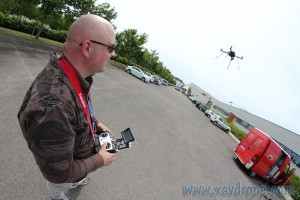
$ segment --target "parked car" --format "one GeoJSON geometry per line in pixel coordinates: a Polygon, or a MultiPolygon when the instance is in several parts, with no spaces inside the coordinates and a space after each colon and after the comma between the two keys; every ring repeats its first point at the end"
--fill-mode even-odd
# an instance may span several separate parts
{"type": "Polygon", "coordinates": [[[154,79],[154,76],[151,74],[147,72],[143,72],[150,78],[150,83],[153,83],[154,79]]]}
{"type": "Polygon", "coordinates": [[[178,91],[182,90],[178,87],[176,87],[174,88],[178,91]]]}
{"type": "Polygon", "coordinates": [[[213,116],[211,115],[210,119],[211,123],[212,123],[217,126],[219,127],[227,133],[229,133],[231,130],[226,121],[226,120],[221,117],[222,116],[217,115],[213,116]]]}
{"type": "Polygon", "coordinates": [[[206,110],[205,112],[205,116],[209,118],[211,118],[211,116],[215,116],[216,114],[211,110],[206,110]]]}
{"type": "Polygon", "coordinates": [[[196,97],[192,96],[187,97],[193,102],[191,103],[197,104],[195,103],[199,102],[196,97]]]}
{"type": "Polygon", "coordinates": [[[200,111],[205,112],[205,111],[209,109],[208,108],[205,104],[198,102],[200,103],[196,104],[196,106],[200,111]]]}
{"type": "Polygon", "coordinates": [[[144,82],[148,83],[150,82],[150,78],[140,69],[138,67],[132,66],[127,66],[125,69],[126,72],[135,76],[144,82]]]}
{"type": "Polygon", "coordinates": [[[161,85],[161,81],[158,77],[154,76],[153,84],[160,85],[161,85]]]}
{"type": "Polygon", "coordinates": [[[161,79],[161,84],[165,86],[169,85],[168,84],[168,81],[164,79],[161,79]]]}

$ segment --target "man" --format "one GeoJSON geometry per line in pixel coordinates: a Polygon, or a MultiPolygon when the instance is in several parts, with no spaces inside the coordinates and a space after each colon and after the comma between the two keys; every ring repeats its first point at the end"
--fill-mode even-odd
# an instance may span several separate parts
{"type": "Polygon", "coordinates": [[[96,131],[110,131],[107,127],[98,121],[93,115],[90,98],[89,91],[93,80],[91,76],[98,72],[104,71],[107,63],[111,56],[115,55],[114,49],[116,44],[115,37],[115,31],[112,25],[106,20],[98,16],[89,14],[79,17],[69,28],[63,50],[63,55],[59,57],[54,54],[50,55],[50,61],[34,81],[28,91],[18,114],[19,122],[24,136],[28,144],[43,175],[47,180],[47,187],[52,199],[60,199],[67,200],[68,198],[65,194],[66,190],[89,183],[87,175],[100,167],[110,165],[115,159],[115,155],[107,152],[105,143],[100,151],[94,155],[92,154],[93,136],[96,131]]]}

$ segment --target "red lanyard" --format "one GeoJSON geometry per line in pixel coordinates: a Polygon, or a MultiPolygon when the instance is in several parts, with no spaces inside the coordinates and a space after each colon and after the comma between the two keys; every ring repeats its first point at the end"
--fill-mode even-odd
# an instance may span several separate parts
{"type": "Polygon", "coordinates": [[[83,108],[84,112],[89,123],[90,132],[93,137],[94,135],[94,131],[92,125],[88,104],[87,104],[85,96],[83,92],[77,76],[72,66],[68,63],[64,57],[59,60],[59,63],[61,67],[67,76],[72,85],[75,92],[80,103],[82,108],[83,108]]]}

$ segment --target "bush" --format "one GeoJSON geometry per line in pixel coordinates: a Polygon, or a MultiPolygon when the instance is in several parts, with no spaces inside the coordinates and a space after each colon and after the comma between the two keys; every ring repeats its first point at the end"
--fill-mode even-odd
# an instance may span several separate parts
{"type": "MultiPolygon", "coordinates": [[[[0,13],[0,26],[6,28],[25,33],[30,34],[32,34],[33,30],[35,30],[34,33],[36,34],[38,29],[41,23],[34,20],[22,20],[21,17],[17,16],[8,15],[1,12],[0,13]]],[[[43,30],[41,34],[41,37],[53,40],[59,42],[65,42],[66,35],[66,31],[63,30],[59,31],[48,28],[45,26],[43,26],[43,30]]]]}
{"type": "Polygon", "coordinates": [[[47,28],[48,29],[44,29],[41,34],[41,37],[49,39],[63,43],[65,42],[67,32],[63,30],[60,30],[60,31],[47,28]]]}
{"type": "Polygon", "coordinates": [[[226,120],[231,129],[231,132],[240,140],[246,136],[246,133],[241,130],[234,125],[227,117],[226,120]]]}
{"type": "Polygon", "coordinates": [[[6,28],[29,34],[31,34],[34,27],[37,27],[39,23],[35,21],[32,21],[22,20],[21,17],[4,14],[1,11],[0,13],[0,26],[6,28]]]}
{"type": "Polygon", "coordinates": [[[292,186],[293,188],[293,193],[290,195],[295,199],[299,199],[300,195],[300,180],[299,176],[298,176],[294,174],[291,179],[287,185],[288,186],[292,186]]]}

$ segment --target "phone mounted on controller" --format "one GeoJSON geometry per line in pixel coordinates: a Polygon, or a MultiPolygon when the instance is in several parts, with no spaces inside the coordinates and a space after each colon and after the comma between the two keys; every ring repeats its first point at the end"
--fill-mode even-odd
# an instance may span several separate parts
{"type": "Polygon", "coordinates": [[[131,147],[131,142],[135,140],[129,127],[123,131],[121,133],[122,138],[118,139],[115,139],[111,133],[107,132],[96,132],[94,139],[93,153],[95,154],[99,152],[104,143],[107,143],[106,147],[106,151],[111,153],[115,153],[122,149],[131,147]]]}

